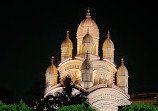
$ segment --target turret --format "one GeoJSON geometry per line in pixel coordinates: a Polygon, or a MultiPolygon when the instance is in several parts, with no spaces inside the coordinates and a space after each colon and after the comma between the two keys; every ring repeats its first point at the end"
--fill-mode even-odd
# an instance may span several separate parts
{"type": "Polygon", "coordinates": [[[68,58],[72,58],[72,54],[73,46],[72,42],[69,37],[69,31],[67,31],[67,38],[62,42],[61,49],[61,62],[68,58]]]}
{"type": "Polygon", "coordinates": [[[121,65],[118,70],[117,73],[117,86],[124,90],[128,93],[128,71],[127,68],[124,66],[124,62],[122,57],[121,61],[121,65]]]}
{"type": "Polygon", "coordinates": [[[112,62],[114,62],[114,45],[110,38],[110,34],[108,30],[107,39],[104,41],[102,51],[103,49],[103,59],[106,59],[112,62]]]}
{"type": "Polygon", "coordinates": [[[57,83],[58,74],[56,66],[54,64],[54,56],[52,56],[51,65],[47,68],[45,76],[46,76],[46,84],[49,86],[58,84],[57,83]]]}
{"type": "Polygon", "coordinates": [[[88,51],[87,50],[86,58],[81,67],[81,86],[85,88],[89,88],[93,86],[93,64],[92,64],[88,55],[88,51]]]}

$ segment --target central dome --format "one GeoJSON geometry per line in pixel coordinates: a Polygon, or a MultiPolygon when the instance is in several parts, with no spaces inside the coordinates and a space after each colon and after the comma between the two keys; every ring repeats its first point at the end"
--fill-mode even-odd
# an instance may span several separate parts
{"type": "Polygon", "coordinates": [[[89,30],[89,34],[94,38],[99,39],[99,31],[98,27],[96,23],[91,17],[89,11],[89,9],[86,17],[79,25],[77,31],[77,40],[79,38],[83,38],[87,33],[88,28],[89,30]]]}

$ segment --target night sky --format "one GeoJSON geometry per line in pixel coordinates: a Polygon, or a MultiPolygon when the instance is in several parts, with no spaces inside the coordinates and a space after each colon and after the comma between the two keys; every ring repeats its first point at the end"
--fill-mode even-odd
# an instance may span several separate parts
{"type": "Polygon", "coordinates": [[[70,32],[70,39],[72,40],[74,48],[74,57],[76,54],[76,45],[77,41],[76,38],[77,28],[79,24],[85,17],[87,12],[87,8],[90,7],[90,11],[92,18],[98,25],[100,33],[100,37],[99,48],[101,58],[102,56],[102,45],[106,37],[107,31],[110,30],[111,38],[115,46],[115,63],[118,69],[120,65],[120,59],[123,57],[127,68],[129,72],[129,88],[130,94],[138,92],[158,92],[158,87],[157,58],[158,57],[157,50],[158,25],[157,10],[158,10],[156,2],[148,1],[140,2],[134,1],[130,2],[120,1],[115,2],[111,0],[102,2],[82,1],[79,2],[75,1],[64,1],[66,2],[59,1],[45,2],[47,1],[39,2],[41,1],[26,2],[22,1],[12,2],[7,1],[0,4],[1,16],[1,36],[0,44],[1,52],[0,84],[0,99],[6,102],[9,101],[13,101],[18,98],[27,98],[34,99],[44,91],[45,76],[45,72],[51,61],[51,56],[55,56],[55,65],[57,66],[60,62],[60,47],[62,42],[66,37],[67,28],[70,32]]]}

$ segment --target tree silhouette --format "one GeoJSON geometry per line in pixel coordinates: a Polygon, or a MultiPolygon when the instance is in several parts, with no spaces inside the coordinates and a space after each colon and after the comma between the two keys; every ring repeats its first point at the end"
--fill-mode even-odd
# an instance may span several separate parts
{"type": "Polygon", "coordinates": [[[50,95],[43,99],[40,99],[42,100],[38,103],[37,108],[37,109],[35,110],[40,111],[44,109],[48,111],[52,111],[57,109],[62,106],[76,105],[84,103],[87,108],[89,106],[86,100],[87,100],[87,93],[83,92],[81,92],[78,94],[72,94],[72,93],[75,88],[75,83],[77,82],[72,83],[71,81],[71,77],[67,76],[66,77],[62,85],[63,89],[63,91],[61,92],[57,92],[55,96],[54,95],[50,95]]]}

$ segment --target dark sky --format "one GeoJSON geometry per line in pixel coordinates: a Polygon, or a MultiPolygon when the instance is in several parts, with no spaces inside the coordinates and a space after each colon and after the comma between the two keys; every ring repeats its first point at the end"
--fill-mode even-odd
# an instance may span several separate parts
{"type": "Polygon", "coordinates": [[[79,23],[85,18],[87,11],[87,7],[90,7],[91,11],[90,12],[92,17],[98,25],[100,32],[100,56],[102,56],[102,44],[106,38],[107,30],[110,30],[111,38],[115,45],[115,63],[118,69],[120,65],[120,60],[123,56],[125,64],[129,72],[129,87],[130,93],[143,92],[154,92],[158,91],[158,84],[157,80],[158,76],[157,69],[157,36],[158,28],[157,7],[156,2],[148,1],[140,2],[134,1],[130,2],[120,1],[115,2],[111,0],[102,2],[82,1],[79,2],[75,1],[56,2],[38,1],[27,2],[22,1],[12,2],[7,1],[2,3],[0,7],[1,15],[1,42],[0,44],[1,50],[0,90],[1,93],[0,98],[5,101],[5,98],[13,99],[18,98],[32,98],[37,96],[40,91],[44,90],[43,85],[45,78],[45,72],[48,65],[50,64],[51,56],[55,56],[55,65],[57,66],[60,62],[60,47],[62,42],[66,37],[66,32],[68,28],[70,31],[70,37],[74,46],[74,56],[76,53],[76,34],[79,23]]]}

